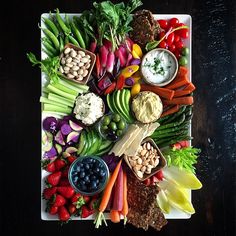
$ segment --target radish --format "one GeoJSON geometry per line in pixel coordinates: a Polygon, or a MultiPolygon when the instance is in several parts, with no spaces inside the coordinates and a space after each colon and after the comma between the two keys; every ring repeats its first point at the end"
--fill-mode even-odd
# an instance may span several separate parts
{"type": "Polygon", "coordinates": [[[126,52],[125,54],[123,48],[119,47],[115,52],[116,57],[119,58],[120,62],[120,66],[123,67],[126,65],[126,55],[127,57],[126,52]]]}
{"type": "Polygon", "coordinates": [[[94,53],[96,50],[97,44],[98,43],[94,41],[94,42],[91,43],[90,46],[89,50],[94,53]]]}
{"type": "Polygon", "coordinates": [[[112,209],[113,210],[121,211],[123,207],[123,170],[121,165],[119,172],[114,188],[114,195],[112,209]]]}
{"type": "Polygon", "coordinates": [[[128,53],[126,64],[126,66],[129,66],[133,60],[132,61],[133,57],[131,53],[128,53]]]}
{"type": "Polygon", "coordinates": [[[107,57],[106,70],[111,73],[112,73],[114,66],[115,55],[114,52],[109,52],[107,57]]]}
{"type": "Polygon", "coordinates": [[[106,39],[103,40],[103,44],[107,49],[108,51],[112,51],[112,42],[106,39]]]}
{"type": "Polygon", "coordinates": [[[104,46],[101,46],[99,51],[100,61],[102,67],[106,67],[108,53],[108,49],[104,46]]]}

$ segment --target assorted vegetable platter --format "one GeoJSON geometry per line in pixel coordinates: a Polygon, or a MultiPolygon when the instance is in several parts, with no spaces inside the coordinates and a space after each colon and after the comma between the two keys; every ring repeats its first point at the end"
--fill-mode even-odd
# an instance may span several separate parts
{"type": "Polygon", "coordinates": [[[132,0],[128,3],[114,4],[110,2],[94,3],[93,8],[79,14],[63,14],[57,8],[54,12],[41,15],[41,32],[42,48],[41,61],[37,60],[33,53],[26,54],[33,65],[40,65],[42,72],[42,95],[40,99],[42,106],[42,204],[41,215],[43,220],[59,220],[64,223],[73,220],[93,220],[96,228],[103,224],[107,225],[106,219],[110,219],[113,223],[128,222],[139,228],[146,230],[150,227],[160,230],[167,223],[166,219],[187,219],[195,212],[191,200],[191,190],[201,189],[201,182],[196,178],[195,167],[200,150],[191,145],[191,125],[193,102],[193,92],[196,88],[191,81],[191,17],[187,15],[158,15],[141,8],[142,3],[137,0],[132,0]]]}

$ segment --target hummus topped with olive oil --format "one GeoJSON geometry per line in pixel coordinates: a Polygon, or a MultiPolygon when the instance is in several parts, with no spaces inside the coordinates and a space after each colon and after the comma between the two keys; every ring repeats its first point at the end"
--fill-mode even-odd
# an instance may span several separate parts
{"type": "Polygon", "coordinates": [[[137,95],[134,98],[132,102],[132,109],[137,120],[143,123],[148,123],[155,122],[161,116],[163,109],[163,105],[159,96],[154,93],[149,91],[144,91],[146,92],[141,92],[137,95]]]}

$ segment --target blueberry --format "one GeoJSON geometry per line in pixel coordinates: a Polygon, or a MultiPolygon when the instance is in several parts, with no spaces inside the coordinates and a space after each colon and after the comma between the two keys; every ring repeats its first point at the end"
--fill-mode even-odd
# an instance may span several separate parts
{"type": "Polygon", "coordinates": [[[92,169],[91,168],[88,172],[90,176],[91,175],[94,173],[92,169]]]}
{"type": "Polygon", "coordinates": [[[96,180],[98,178],[94,175],[92,175],[91,177],[90,175],[90,180],[96,180]]]}
{"type": "Polygon", "coordinates": [[[91,181],[90,180],[90,179],[88,175],[84,177],[84,180],[86,183],[91,181]]]}
{"type": "Polygon", "coordinates": [[[86,177],[85,176],[85,172],[83,171],[82,173],[81,171],[79,177],[82,178],[86,177]]]}
{"type": "Polygon", "coordinates": [[[85,165],[85,169],[89,170],[90,169],[90,165],[86,163],[85,165]]]}
{"type": "Polygon", "coordinates": [[[90,185],[91,189],[96,189],[97,188],[97,184],[96,181],[92,181],[90,185]]]}
{"type": "Polygon", "coordinates": [[[76,169],[77,172],[80,172],[81,171],[81,167],[79,166],[77,166],[76,169]]]}
{"type": "Polygon", "coordinates": [[[96,173],[99,173],[100,171],[100,169],[98,167],[94,169],[95,174],[96,173]]]}
{"type": "Polygon", "coordinates": [[[80,172],[84,172],[85,170],[82,166],[80,169],[80,172]]]}
{"type": "Polygon", "coordinates": [[[86,191],[87,189],[86,185],[83,185],[79,188],[83,191],[86,191]]]}
{"type": "Polygon", "coordinates": [[[78,180],[79,179],[78,176],[73,176],[72,181],[73,179],[73,181],[75,184],[78,180]]]}
{"type": "Polygon", "coordinates": [[[81,180],[80,179],[79,183],[81,187],[85,185],[85,181],[81,180]]]}
{"type": "Polygon", "coordinates": [[[78,166],[83,167],[83,163],[81,162],[82,163],[78,163],[78,166]]]}
{"type": "Polygon", "coordinates": [[[97,179],[96,182],[97,186],[98,185],[100,181],[97,179]]]}
{"type": "Polygon", "coordinates": [[[104,174],[106,174],[104,170],[100,170],[99,175],[102,177],[106,175],[104,174]]]}

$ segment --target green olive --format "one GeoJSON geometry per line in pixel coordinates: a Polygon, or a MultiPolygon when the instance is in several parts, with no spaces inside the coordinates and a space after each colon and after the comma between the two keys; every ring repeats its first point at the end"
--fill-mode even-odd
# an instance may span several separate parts
{"type": "Polygon", "coordinates": [[[102,125],[101,129],[102,127],[102,131],[103,129],[104,131],[108,129],[108,126],[106,125],[102,125]]]}
{"type": "Polygon", "coordinates": [[[118,129],[123,130],[125,127],[125,122],[122,120],[120,120],[118,124],[118,129]]]}
{"type": "Polygon", "coordinates": [[[121,119],[119,114],[114,114],[113,117],[113,121],[117,122],[121,121],[119,120],[121,119]]]}
{"type": "Polygon", "coordinates": [[[110,121],[110,117],[109,116],[105,116],[103,120],[103,125],[106,125],[104,126],[109,125],[110,121]]]}
{"type": "Polygon", "coordinates": [[[115,122],[111,122],[109,125],[110,128],[115,131],[116,129],[117,131],[117,126],[115,122]]]}
{"type": "Polygon", "coordinates": [[[116,131],[117,136],[121,136],[123,133],[123,131],[119,129],[119,130],[116,131]]]}
{"type": "Polygon", "coordinates": [[[179,60],[179,64],[180,66],[184,66],[188,64],[188,61],[186,57],[185,56],[181,56],[179,60]]]}

